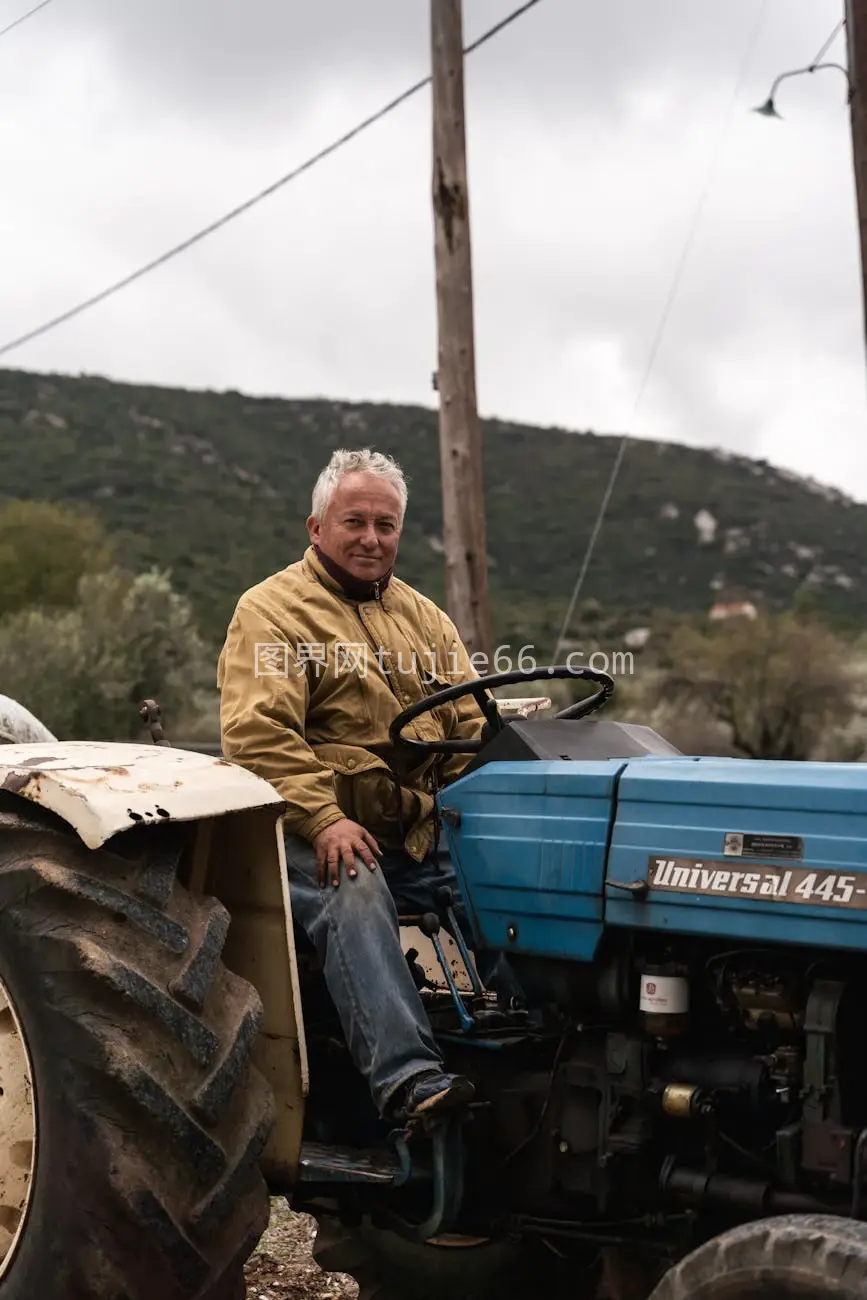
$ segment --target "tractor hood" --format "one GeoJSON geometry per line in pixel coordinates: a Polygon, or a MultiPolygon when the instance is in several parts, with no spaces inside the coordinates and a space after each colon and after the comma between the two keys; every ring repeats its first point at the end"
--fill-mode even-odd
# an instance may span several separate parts
{"type": "Polygon", "coordinates": [[[114,835],[136,824],[197,820],[250,809],[282,805],[283,800],[270,784],[224,759],[166,746],[137,743],[51,742],[0,746],[0,789],[51,810],[70,825],[89,848],[96,849],[114,835]]]}

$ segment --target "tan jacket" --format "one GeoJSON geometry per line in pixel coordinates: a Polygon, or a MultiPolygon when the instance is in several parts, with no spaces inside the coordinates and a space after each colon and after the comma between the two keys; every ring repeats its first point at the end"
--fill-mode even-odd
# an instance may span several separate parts
{"type": "MultiPolygon", "coordinates": [[[[238,602],[219,660],[217,680],[221,695],[221,736],[224,756],[269,781],[286,801],[285,827],[309,840],[344,815],[367,827],[383,848],[403,847],[418,861],[433,843],[434,771],[438,767],[440,786],[456,778],[471,759],[471,755],[435,755],[396,778],[398,763],[388,739],[389,724],[404,708],[438,688],[422,679],[434,675],[443,686],[478,677],[452,621],[431,601],[394,576],[378,600],[360,603],[348,598],[309,548],[300,560],[248,590],[238,602]]],[[[419,717],[404,733],[417,739],[476,738],[485,721],[472,695],[419,717]]]]}

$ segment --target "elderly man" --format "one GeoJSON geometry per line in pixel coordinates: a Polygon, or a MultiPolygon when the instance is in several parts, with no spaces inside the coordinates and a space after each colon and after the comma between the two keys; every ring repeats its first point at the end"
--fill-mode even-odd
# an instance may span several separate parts
{"type": "MultiPolygon", "coordinates": [[[[431,692],[431,681],[449,684],[477,677],[453,623],[435,604],[394,575],[408,490],[399,467],[387,456],[366,451],[336,451],[316,482],[307,526],[311,543],[303,558],[248,590],[237,605],[218,664],[224,756],[266,778],[284,798],[287,862],[294,915],[315,945],[355,1063],[368,1081],[374,1102],[382,1117],[407,1119],[463,1106],[474,1093],[468,1080],[446,1073],[398,937],[398,907],[429,911],[436,888],[455,879],[440,872],[435,854],[434,792],[460,774],[470,758],[458,755],[424,757],[411,771],[402,770],[388,738],[389,723],[406,707],[431,692]]],[[[420,717],[407,732],[425,740],[478,737],[485,722],[472,696],[420,717]]]]}

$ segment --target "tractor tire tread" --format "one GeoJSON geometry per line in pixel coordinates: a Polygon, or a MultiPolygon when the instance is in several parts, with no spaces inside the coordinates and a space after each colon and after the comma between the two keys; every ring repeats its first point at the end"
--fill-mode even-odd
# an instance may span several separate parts
{"type": "Polygon", "coordinates": [[[269,1221],[268,1191],[258,1165],[274,1120],[272,1094],[251,1060],[263,1010],[257,992],[222,966],[221,957],[229,926],[228,912],[214,899],[193,899],[176,879],[186,830],[173,824],[126,832],[94,852],[68,833],[22,820],[12,832],[6,817],[0,827],[0,948],[4,966],[21,971],[14,983],[25,1019],[35,1023],[36,1052],[44,1057],[46,1036],[57,1036],[63,1096],[55,1101],[74,1114],[78,1144],[97,1173],[82,1190],[78,1219],[83,1242],[67,1261],[66,1295],[131,1300],[216,1300],[243,1295],[243,1266],[269,1221]]]}
{"type": "Polygon", "coordinates": [[[827,1295],[830,1300],[853,1300],[867,1294],[867,1224],[835,1215],[791,1214],[753,1221],[727,1231],[700,1246],[668,1271],[648,1300],[715,1300],[716,1295],[727,1297],[736,1293],[731,1288],[775,1282],[781,1287],[789,1277],[817,1284],[816,1295],[827,1295]]]}

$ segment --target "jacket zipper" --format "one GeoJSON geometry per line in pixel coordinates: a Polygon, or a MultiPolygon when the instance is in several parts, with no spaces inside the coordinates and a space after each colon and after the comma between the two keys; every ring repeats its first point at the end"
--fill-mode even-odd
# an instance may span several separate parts
{"type": "MultiPolygon", "coordinates": [[[[383,668],[383,673],[386,679],[387,684],[391,692],[399,704],[403,705],[393,684],[391,674],[383,668]]],[[[370,635],[370,631],[364,621],[361,611],[360,606],[356,604],[356,614],[363,629],[367,637],[372,641],[373,639],[370,635]]],[[[378,590],[378,583],[375,584],[378,590]]]]}

